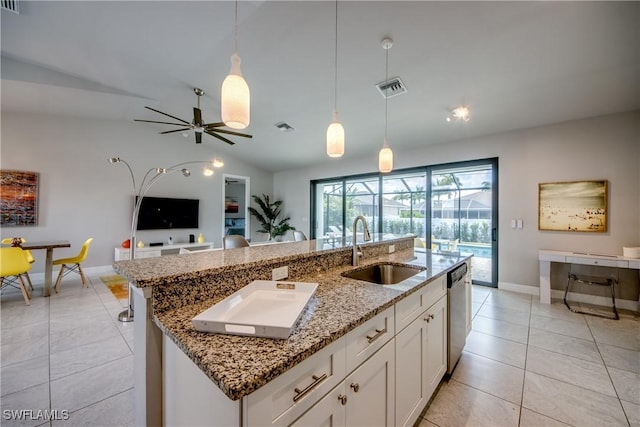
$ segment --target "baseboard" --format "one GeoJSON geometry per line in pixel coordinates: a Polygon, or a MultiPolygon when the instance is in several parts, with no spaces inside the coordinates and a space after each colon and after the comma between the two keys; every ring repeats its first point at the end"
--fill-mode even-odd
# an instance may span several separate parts
{"type": "MultiPolygon", "coordinates": [[[[586,303],[600,306],[611,307],[611,298],[570,292],[567,297],[571,301],[586,303]]],[[[498,287],[501,291],[502,290],[525,294],[532,295],[539,297],[540,291],[539,287],[518,284],[507,282],[499,282],[498,287]]],[[[620,299],[616,299],[616,306],[619,308],[634,311],[640,311],[640,302],[638,301],[620,299]]],[[[564,295],[564,291],[551,289],[551,297],[557,299],[563,299],[564,295]]]]}
{"type": "MultiPolygon", "coordinates": [[[[568,292],[568,300],[570,301],[590,304],[608,307],[612,307],[611,299],[610,297],[606,297],[577,293],[568,292]]],[[[616,299],[616,308],[634,311],[640,311],[640,302],[636,301],[620,299],[616,299]]],[[[551,289],[551,298],[564,299],[564,291],[551,289]]]]}
{"type": "Polygon", "coordinates": [[[498,282],[498,289],[503,290],[526,294],[530,295],[539,296],[540,291],[539,287],[530,286],[507,282],[498,282]]]}
{"type": "MultiPolygon", "coordinates": [[[[101,265],[103,266],[83,267],[83,270],[86,275],[104,274],[113,273],[114,271],[112,265],[101,265]]],[[[44,271],[39,273],[29,273],[32,282],[37,283],[44,283],[44,271]]],[[[55,284],[55,282],[59,269],[53,270],[53,275],[52,279],[55,284]]]]}

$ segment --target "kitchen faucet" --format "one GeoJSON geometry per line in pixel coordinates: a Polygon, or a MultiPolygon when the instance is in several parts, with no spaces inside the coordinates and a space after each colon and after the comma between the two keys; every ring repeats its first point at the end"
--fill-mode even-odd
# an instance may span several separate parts
{"type": "Polygon", "coordinates": [[[362,215],[358,215],[354,220],[352,228],[353,232],[353,259],[352,266],[358,266],[361,255],[362,257],[362,252],[358,251],[357,242],[357,224],[359,220],[362,220],[364,230],[363,232],[364,236],[363,241],[370,241],[371,239],[366,219],[362,215]]]}

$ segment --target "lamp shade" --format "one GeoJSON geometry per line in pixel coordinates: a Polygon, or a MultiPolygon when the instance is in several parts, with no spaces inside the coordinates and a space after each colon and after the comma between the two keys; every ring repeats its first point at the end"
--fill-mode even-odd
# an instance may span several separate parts
{"type": "Polygon", "coordinates": [[[236,129],[244,129],[250,124],[250,94],[248,86],[241,73],[240,64],[240,58],[235,52],[231,58],[231,69],[229,74],[222,83],[221,98],[221,112],[222,120],[226,126],[236,129]]]}
{"type": "Polygon", "coordinates": [[[379,171],[382,173],[387,173],[392,171],[393,167],[393,152],[389,147],[385,145],[379,152],[379,171]]]}
{"type": "Polygon", "coordinates": [[[326,142],[327,155],[330,157],[340,157],[344,154],[345,140],[344,128],[338,119],[338,113],[334,111],[333,120],[328,127],[327,132],[327,144],[326,142]]]}

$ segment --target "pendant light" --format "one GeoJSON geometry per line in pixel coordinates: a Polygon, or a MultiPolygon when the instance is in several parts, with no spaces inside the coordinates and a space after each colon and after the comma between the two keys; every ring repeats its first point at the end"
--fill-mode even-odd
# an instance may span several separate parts
{"type": "Polygon", "coordinates": [[[250,94],[248,86],[242,75],[240,67],[241,60],[237,52],[238,5],[238,1],[236,0],[235,7],[235,28],[234,32],[235,40],[235,46],[234,53],[231,57],[231,68],[229,73],[222,83],[221,98],[221,117],[226,126],[236,129],[244,129],[250,124],[250,94]]]}
{"type": "Polygon", "coordinates": [[[337,51],[338,47],[338,0],[335,1],[335,39],[334,62],[334,101],[333,120],[328,127],[327,132],[326,150],[329,157],[341,157],[344,153],[344,143],[345,145],[344,129],[338,118],[337,103],[337,63],[338,55],[337,51]]]}
{"type": "MultiPolygon", "coordinates": [[[[383,148],[379,151],[379,171],[382,173],[387,173],[392,171],[393,167],[393,153],[388,144],[387,133],[387,111],[388,97],[385,89],[385,124],[383,148]]],[[[393,45],[393,40],[387,37],[382,40],[382,46],[386,51],[386,73],[385,82],[388,82],[388,58],[389,50],[393,45]]]]}

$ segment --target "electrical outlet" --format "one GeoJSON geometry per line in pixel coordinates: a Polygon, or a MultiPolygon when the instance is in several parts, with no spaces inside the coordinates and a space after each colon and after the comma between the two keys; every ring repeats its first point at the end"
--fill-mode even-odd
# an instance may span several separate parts
{"type": "Polygon", "coordinates": [[[288,266],[284,266],[282,267],[276,268],[272,270],[272,279],[273,281],[282,280],[288,278],[288,266]]]}
{"type": "Polygon", "coordinates": [[[395,252],[395,245],[389,245],[388,249],[388,253],[390,254],[395,252]]]}

